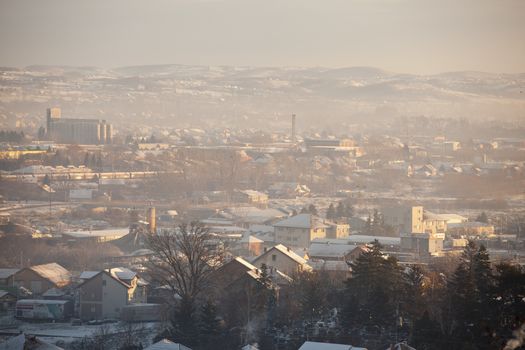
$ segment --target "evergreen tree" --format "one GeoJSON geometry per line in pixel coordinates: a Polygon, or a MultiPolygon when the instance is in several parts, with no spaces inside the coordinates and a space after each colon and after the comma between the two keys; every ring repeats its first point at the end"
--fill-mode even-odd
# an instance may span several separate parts
{"type": "Polygon", "coordinates": [[[172,315],[171,320],[170,340],[190,346],[195,346],[198,342],[198,324],[195,313],[194,303],[183,297],[175,308],[172,315]]]}
{"type": "Polygon", "coordinates": [[[308,209],[306,208],[308,207],[303,207],[300,212],[302,214],[309,213],[308,209]]]}
{"type": "Polygon", "coordinates": [[[372,219],[370,213],[369,214],[365,223],[364,230],[365,233],[368,234],[372,232],[372,219]]]}
{"type": "Polygon", "coordinates": [[[341,201],[340,201],[337,206],[336,213],[336,217],[339,218],[345,217],[345,206],[343,202],[341,201]]]}
{"type": "Polygon", "coordinates": [[[486,213],[484,212],[481,213],[481,214],[477,216],[476,221],[484,223],[488,223],[488,217],[486,213]]]}
{"type": "Polygon", "coordinates": [[[308,208],[308,213],[313,214],[311,215],[316,215],[318,214],[317,209],[313,204],[310,204],[308,208]]]}
{"type": "Polygon", "coordinates": [[[42,183],[44,184],[42,185],[48,185],[48,187],[51,183],[51,180],[48,174],[46,174],[44,178],[42,183]]]}
{"type": "Polygon", "coordinates": [[[400,269],[395,258],[391,257],[385,258],[381,250],[381,246],[376,239],[369,247],[369,250],[360,255],[352,265],[352,277],[346,282],[345,299],[355,299],[359,312],[353,316],[346,315],[346,319],[353,319],[356,323],[376,325],[388,327],[395,327],[398,314],[403,283],[400,269]]]}
{"type": "Polygon", "coordinates": [[[330,220],[334,220],[336,218],[336,214],[335,209],[333,203],[331,203],[328,208],[326,214],[326,219],[330,220]]]}
{"type": "Polygon", "coordinates": [[[199,332],[199,339],[201,347],[205,349],[212,348],[216,347],[219,340],[220,332],[221,332],[220,325],[217,313],[217,309],[214,303],[208,300],[201,306],[200,311],[199,324],[198,322],[199,332]]]}
{"type": "Polygon", "coordinates": [[[375,233],[380,233],[381,225],[381,218],[379,213],[377,209],[374,209],[372,221],[372,231],[375,233]]]}
{"type": "Polygon", "coordinates": [[[490,312],[488,308],[490,304],[490,297],[489,293],[492,283],[492,275],[491,273],[488,254],[484,246],[478,247],[473,241],[469,241],[463,252],[458,266],[449,281],[448,288],[449,299],[451,304],[452,316],[457,326],[452,331],[455,338],[459,341],[466,342],[479,345],[486,342],[486,334],[481,333],[486,329],[490,316],[490,312]]]}
{"type": "Polygon", "coordinates": [[[350,218],[352,218],[354,215],[354,210],[352,206],[353,205],[347,204],[346,203],[345,213],[345,217],[350,218]]]}

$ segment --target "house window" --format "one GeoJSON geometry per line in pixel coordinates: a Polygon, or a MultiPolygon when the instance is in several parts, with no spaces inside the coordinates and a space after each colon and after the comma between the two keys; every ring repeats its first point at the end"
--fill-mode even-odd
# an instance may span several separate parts
{"type": "Polygon", "coordinates": [[[276,256],[274,253],[272,256],[272,261],[276,262],[274,261],[276,261],[276,256]]]}
{"type": "Polygon", "coordinates": [[[106,286],[106,280],[102,280],[102,286],[106,286]]]}

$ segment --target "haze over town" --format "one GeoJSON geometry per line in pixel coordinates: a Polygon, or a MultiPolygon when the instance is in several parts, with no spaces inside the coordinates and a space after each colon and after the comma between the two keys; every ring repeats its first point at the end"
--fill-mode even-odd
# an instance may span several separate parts
{"type": "Polygon", "coordinates": [[[258,1],[222,0],[91,1],[87,2],[0,0],[0,307],[0,349],[135,350],[182,349],[321,350],[524,349],[525,320],[525,2],[516,0],[413,1],[409,0],[258,1]]]}

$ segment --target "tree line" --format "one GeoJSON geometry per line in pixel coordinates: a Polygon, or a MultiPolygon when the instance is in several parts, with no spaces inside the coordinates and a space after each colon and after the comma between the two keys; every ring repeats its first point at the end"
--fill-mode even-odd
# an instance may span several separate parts
{"type": "Polygon", "coordinates": [[[448,349],[453,350],[480,349],[502,349],[512,336],[512,332],[525,322],[525,270],[518,265],[507,263],[491,264],[486,247],[470,241],[453,267],[436,264],[425,266],[414,264],[400,264],[395,257],[386,255],[377,241],[371,242],[357,259],[351,263],[351,277],[332,275],[325,271],[295,273],[287,286],[277,285],[273,276],[264,265],[255,279],[221,296],[211,282],[214,271],[223,264],[224,252],[210,244],[207,230],[195,224],[181,226],[175,234],[148,236],[148,246],[156,254],[149,267],[153,281],[168,287],[171,296],[169,325],[156,338],[167,338],[195,349],[237,348],[250,343],[258,343],[260,349],[297,349],[305,339],[349,344],[375,349],[383,349],[398,341],[405,340],[419,350],[448,349]]]}

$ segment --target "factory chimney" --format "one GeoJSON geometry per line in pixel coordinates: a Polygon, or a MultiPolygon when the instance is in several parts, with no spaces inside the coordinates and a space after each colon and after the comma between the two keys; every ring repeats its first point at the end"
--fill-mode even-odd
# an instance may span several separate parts
{"type": "Polygon", "coordinates": [[[150,207],[148,210],[148,229],[150,234],[155,234],[156,232],[156,211],[155,207],[150,207]]]}
{"type": "Polygon", "coordinates": [[[296,115],[294,114],[292,114],[292,126],[291,137],[292,143],[296,144],[296,115]]]}

